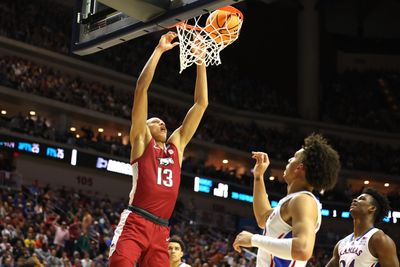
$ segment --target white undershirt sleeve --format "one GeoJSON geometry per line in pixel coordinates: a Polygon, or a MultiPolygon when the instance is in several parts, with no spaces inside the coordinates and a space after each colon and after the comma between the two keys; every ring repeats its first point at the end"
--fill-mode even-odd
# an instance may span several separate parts
{"type": "Polygon", "coordinates": [[[256,234],[254,235],[253,235],[251,240],[252,246],[253,246],[266,251],[270,253],[274,256],[276,256],[283,259],[292,260],[291,251],[293,238],[280,239],[256,234]]]}

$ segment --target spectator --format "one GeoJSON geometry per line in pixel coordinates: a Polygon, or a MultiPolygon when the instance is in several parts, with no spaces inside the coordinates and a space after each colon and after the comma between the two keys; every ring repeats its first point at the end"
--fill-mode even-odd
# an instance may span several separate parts
{"type": "Polygon", "coordinates": [[[61,225],[58,225],[57,222],[58,221],[60,217],[58,216],[56,220],[53,223],[53,225],[55,229],[54,241],[52,242],[57,246],[57,250],[59,250],[65,246],[65,243],[68,239],[69,241],[69,231],[67,225],[68,224],[64,221],[61,222],[61,225]]]}
{"type": "Polygon", "coordinates": [[[50,266],[61,267],[62,263],[61,259],[58,257],[57,256],[57,250],[54,248],[52,248],[51,251],[51,255],[47,258],[47,262],[49,265],[50,266]]]}
{"type": "Polygon", "coordinates": [[[170,267],[192,267],[181,260],[185,253],[185,246],[182,239],[179,236],[175,235],[170,238],[169,242],[168,249],[170,260],[170,267]]]}

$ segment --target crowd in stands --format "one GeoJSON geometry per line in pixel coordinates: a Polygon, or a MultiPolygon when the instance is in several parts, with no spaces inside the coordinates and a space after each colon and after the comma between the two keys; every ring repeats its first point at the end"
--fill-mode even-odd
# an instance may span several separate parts
{"type": "MultiPolygon", "coordinates": [[[[120,213],[125,207],[127,199],[113,200],[96,192],[89,191],[85,192],[63,187],[53,189],[50,185],[42,186],[36,181],[30,185],[25,185],[21,191],[13,191],[0,187],[0,266],[8,267],[21,266],[105,267],[108,262],[108,253],[114,230],[119,220],[120,213]]],[[[213,228],[206,225],[201,225],[185,217],[185,213],[188,209],[180,202],[171,220],[171,235],[179,235],[185,242],[187,249],[184,256],[184,260],[193,267],[254,267],[256,250],[250,249],[243,254],[239,254],[233,251],[232,243],[237,233],[226,231],[223,227],[213,228]]],[[[331,254],[331,249],[340,237],[332,232],[326,233],[321,232],[317,236],[318,245],[311,260],[307,266],[312,267],[324,266],[331,254]]]]}
{"type": "Polygon", "coordinates": [[[67,8],[59,2],[51,1],[36,1],[35,3],[25,0],[17,1],[5,0],[0,3],[0,36],[3,36],[47,49],[66,54],[69,50],[71,31],[72,19],[72,6],[67,8]],[[65,23],[69,20],[71,23],[65,23]]]}
{"type": "MultiPolygon", "coordinates": [[[[20,191],[10,190],[0,186],[0,265],[5,267],[24,266],[103,267],[107,266],[109,247],[111,243],[114,230],[119,220],[120,212],[125,208],[127,200],[123,198],[119,200],[111,199],[106,195],[91,191],[80,191],[67,187],[53,188],[49,185],[43,186],[36,181],[29,185],[24,185],[20,191]]],[[[200,224],[188,217],[190,209],[179,199],[171,221],[171,235],[177,235],[181,237],[186,245],[184,260],[193,267],[254,267],[256,250],[252,248],[241,254],[233,251],[232,243],[236,235],[235,231],[229,231],[221,227],[215,228],[205,224],[200,224]]],[[[320,267],[325,265],[331,256],[333,246],[343,236],[334,231],[320,231],[317,235],[316,247],[307,267],[320,267]]]]}
{"type": "MultiPolygon", "coordinates": [[[[41,187],[36,184],[24,188],[21,192],[0,188],[0,266],[107,266],[108,247],[120,213],[126,204],[126,200],[114,201],[94,193],[90,194],[64,188],[41,187]]],[[[362,72],[348,71],[323,84],[323,97],[321,112],[321,121],[389,132],[400,132],[399,99],[400,75],[394,72],[372,71],[362,72]]],[[[131,97],[126,97],[126,93],[113,87],[65,74],[60,71],[21,58],[0,56],[0,85],[126,119],[130,117],[131,97]]],[[[0,35],[64,54],[69,54],[71,30],[72,7],[56,1],[41,0],[35,1],[20,0],[16,1],[6,0],[0,3],[0,35]]],[[[266,150],[274,160],[282,161],[287,160],[302,141],[302,136],[291,129],[284,131],[266,128],[253,122],[241,123],[230,121],[222,117],[206,115],[196,135],[198,139],[225,145],[245,151],[266,150]]],[[[210,90],[210,102],[217,103],[240,109],[293,117],[297,116],[294,100],[284,98],[278,91],[253,77],[245,77],[234,65],[224,64],[209,73],[209,79],[217,90],[210,90]]],[[[234,252],[231,245],[234,234],[176,219],[171,232],[182,236],[188,248],[184,259],[194,267],[217,266],[255,267],[253,254],[240,255],[234,252]]],[[[95,149],[99,151],[123,157],[129,158],[129,147],[123,144],[121,138],[94,132],[89,126],[82,129],[80,138],[68,131],[60,131],[52,125],[51,118],[25,116],[21,113],[0,117],[0,127],[46,139],[95,149]]],[[[394,174],[400,173],[400,158],[390,155],[399,155],[399,148],[392,147],[370,142],[347,140],[337,136],[328,136],[340,154],[343,168],[394,174]]],[[[83,59],[93,63],[131,75],[137,76],[144,65],[157,40],[141,39],[139,45],[123,44],[103,53],[98,53],[83,59]]],[[[249,173],[238,177],[234,171],[205,165],[189,158],[183,162],[183,171],[212,176],[250,186],[252,179],[249,173]]],[[[194,81],[185,75],[177,76],[177,68],[160,67],[154,82],[191,95],[194,81]]],[[[170,129],[175,128],[182,120],[186,110],[159,99],[152,98],[149,109],[152,115],[164,117],[170,129]]],[[[308,267],[324,266],[330,257],[331,247],[317,247],[308,267]]],[[[348,200],[357,192],[327,192],[323,198],[348,200]]],[[[388,195],[393,207],[400,207],[400,192],[393,192],[388,195]]],[[[337,241],[338,236],[321,233],[318,238],[331,241],[330,245],[337,241]]],[[[178,66],[175,55],[166,57],[165,66],[178,66]]],[[[284,187],[279,182],[271,182],[271,187],[278,192],[284,192],[284,187]]],[[[0,153],[0,166],[9,166],[0,153]]]]}
{"type": "MultiPolygon", "coordinates": [[[[398,132],[399,118],[399,96],[397,92],[400,81],[399,72],[369,71],[362,73],[355,71],[348,71],[322,83],[321,121],[343,124],[351,126],[390,132],[398,132]],[[354,105],[354,98],[363,105],[354,105]]],[[[71,4],[64,5],[58,2],[43,0],[33,2],[25,0],[13,1],[7,0],[0,3],[0,35],[64,54],[69,54],[72,19],[73,12],[71,4]]],[[[236,108],[293,117],[297,117],[296,103],[280,94],[278,90],[270,88],[256,77],[245,77],[235,65],[227,63],[209,72],[209,79],[218,90],[210,90],[210,102],[216,102],[236,108]]],[[[147,57],[142,55],[149,55],[157,40],[150,38],[140,38],[141,45],[129,42],[83,58],[78,58],[124,73],[137,76],[144,65],[147,57]]],[[[177,79],[176,74],[178,55],[166,57],[167,64],[161,65],[154,79],[158,82],[170,88],[191,93],[193,80],[184,75],[177,79]]]]}
{"type": "Polygon", "coordinates": [[[400,73],[393,71],[379,71],[371,70],[362,72],[355,70],[349,70],[336,75],[323,86],[323,101],[321,101],[321,106],[323,121],[363,128],[377,129],[381,131],[390,132],[400,132],[400,94],[398,93],[400,88],[400,73]]]}
{"type": "MultiPolygon", "coordinates": [[[[130,154],[130,149],[129,145],[124,145],[121,138],[117,136],[104,136],[102,132],[95,134],[94,130],[89,126],[82,128],[82,134],[78,139],[74,133],[68,131],[57,133],[56,129],[49,123],[47,119],[37,116],[24,116],[20,113],[15,116],[10,117],[4,116],[0,116],[0,129],[3,128],[41,138],[86,148],[90,148],[107,154],[120,156],[128,159],[130,154]]],[[[204,161],[200,159],[191,157],[186,157],[183,161],[182,166],[182,170],[188,173],[199,175],[206,177],[217,177],[223,181],[251,188],[253,179],[251,172],[247,169],[243,174],[238,174],[236,169],[222,166],[206,165],[204,161]]],[[[337,190],[329,191],[319,197],[324,200],[337,201],[337,200],[350,201],[355,193],[349,187],[349,191],[342,191],[339,187],[337,190]]],[[[287,188],[277,179],[274,181],[270,181],[268,186],[274,192],[278,192],[283,195],[287,188]]],[[[388,196],[395,207],[400,205],[400,193],[394,191],[388,196]]],[[[276,135],[270,135],[273,140],[276,135]]],[[[364,147],[360,144],[360,151],[364,147]]],[[[349,145],[348,148],[354,148],[349,145]]],[[[276,136],[276,140],[280,139],[276,136]]],[[[356,159],[356,154],[353,155],[356,159]]]]}
{"type": "MultiPolygon", "coordinates": [[[[26,186],[20,191],[11,191],[5,188],[0,188],[0,266],[8,267],[21,266],[43,266],[98,267],[107,266],[109,247],[111,243],[114,229],[118,223],[120,214],[125,207],[127,200],[123,199],[116,201],[94,192],[83,192],[65,188],[51,188],[48,184],[44,187],[35,182],[31,185],[26,186]]],[[[208,266],[254,266],[243,256],[233,253],[232,241],[233,233],[227,235],[223,232],[213,232],[211,228],[177,220],[175,215],[171,222],[172,234],[180,234],[185,237],[188,249],[187,260],[193,267],[208,266]],[[224,261],[230,265],[222,265],[224,261]]]]}
{"type": "MultiPolygon", "coordinates": [[[[37,64],[31,61],[16,57],[4,56],[0,58],[0,84],[19,91],[30,93],[111,115],[128,119],[130,118],[131,103],[131,97],[127,97],[126,91],[96,82],[88,81],[80,77],[71,76],[51,68],[37,64]]],[[[267,151],[272,158],[279,161],[284,161],[291,157],[298,145],[302,143],[302,136],[294,129],[279,130],[262,126],[251,121],[245,122],[234,122],[216,114],[207,113],[202,121],[202,125],[198,130],[195,137],[198,139],[224,145],[244,151],[267,151]]],[[[400,173],[400,159],[394,156],[399,153],[400,148],[367,141],[345,139],[339,136],[327,136],[340,153],[343,168],[394,174],[400,173]]],[[[39,118],[34,124],[32,120],[24,121],[24,117],[20,115],[14,117],[9,126],[14,129],[21,129],[27,132],[40,133],[44,138],[83,145],[92,146],[92,140],[96,139],[101,151],[123,156],[129,155],[129,148],[122,145],[119,139],[112,138],[108,140],[101,135],[95,137],[93,132],[81,134],[85,138],[76,139],[75,135],[63,132],[56,137],[54,129],[50,127],[39,118]]],[[[149,116],[157,116],[164,119],[169,129],[174,129],[180,124],[184,117],[186,109],[170,103],[165,100],[151,97],[149,105],[149,116]]]]}
{"type": "MultiPolygon", "coordinates": [[[[65,54],[69,53],[70,40],[72,25],[72,18],[73,10],[71,6],[45,0],[41,0],[35,3],[27,1],[14,1],[6,0],[0,7],[0,34],[7,37],[65,54]]],[[[269,88],[255,76],[244,79],[241,74],[239,69],[232,66],[220,66],[209,73],[209,80],[214,82],[212,87],[219,89],[210,91],[210,100],[234,107],[261,112],[269,112],[283,115],[296,116],[295,106],[291,99],[286,99],[279,95],[279,91],[269,88]]],[[[104,53],[99,53],[79,59],[128,74],[138,76],[148,57],[158,41],[142,40],[134,45],[129,43],[107,49],[104,53]]],[[[187,93],[191,93],[194,81],[182,75],[178,78],[179,57],[176,53],[175,57],[166,57],[165,67],[159,68],[154,80],[164,85],[187,93]]]]}
{"type": "MultiPolygon", "coordinates": [[[[323,81],[322,91],[323,99],[321,103],[321,120],[328,122],[389,132],[399,132],[399,96],[397,92],[400,84],[399,74],[394,72],[368,71],[362,73],[355,71],[348,71],[330,80],[323,81]],[[354,98],[359,103],[364,105],[354,105],[354,98]]],[[[0,35],[65,54],[69,53],[71,30],[71,24],[65,21],[72,21],[72,5],[64,5],[58,2],[43,0],[33,2],[24,0],[15,1],[7,0],[0,3],[0,35]]],[[[209,72],[209,79],[218,90],[210,90],[210,102],[215,102],[241,109],[297,117],[296,103],[291,100],[280,95],[278,91],[268,87],[256,77],[245,77],[235,65],[228,62],[209,72]]],[[[147,59],[145,53],[149,55],[157,40],[149,38],[142,38],[133,44],[128,42],[82,59],[130,75],[138,76],[147,59]]],[[[156,82],[180,91],[191,93],[193,80],[183,75],[177,79],[176,70],[170,66],[178,66],[178,55],[166,59],[167,63],[157,71],[155,78],[156,82]]]]}

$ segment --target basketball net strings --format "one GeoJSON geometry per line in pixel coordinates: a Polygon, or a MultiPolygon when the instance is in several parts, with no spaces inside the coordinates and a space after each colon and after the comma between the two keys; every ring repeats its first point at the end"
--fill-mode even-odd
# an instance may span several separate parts
{"type": "Polygon", "coordinates": [[[176,26],[180,44],[180,73],[193,64],[199,65],[204,64],[206,67],[210,65],[217,65],[221,64],[220,53],[222,50],[232,43],[238,38],[240,29],[242,24],[242,20],[233,34],[229,29],[226,23],[223,27],[214,27],[215,23],[211,20],[203,27],[199,27],[199,21],[203,15],[201,15],[193,19],[193,25],[189,24],[188,21],[183,21],[176,26]],[[208,31],[204,30],[208,28],[208,31]]]}

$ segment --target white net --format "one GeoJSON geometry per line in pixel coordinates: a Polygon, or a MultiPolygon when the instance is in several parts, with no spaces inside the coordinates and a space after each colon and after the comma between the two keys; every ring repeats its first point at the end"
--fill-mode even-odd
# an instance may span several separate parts
{"type": "Polygon", "coordinates": [[[180,44],[180,73],[193,64],[217,65],[221,64],[220,53],[223,49],[238,39],[243,20],[243,16],[241,12],[235,8],[228,6],[216,10],[207,14],[208,16],[206,21],[203,27],[200,26],[202,15],[201,15],[188,21],[183,21],[176,26],[180,44]]]}

